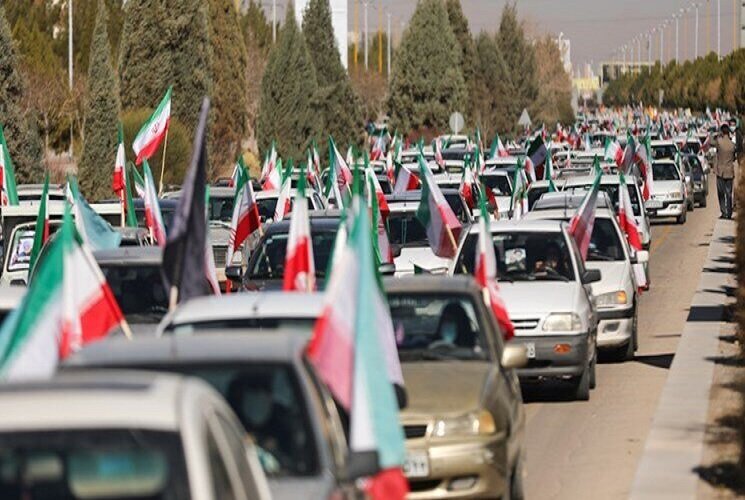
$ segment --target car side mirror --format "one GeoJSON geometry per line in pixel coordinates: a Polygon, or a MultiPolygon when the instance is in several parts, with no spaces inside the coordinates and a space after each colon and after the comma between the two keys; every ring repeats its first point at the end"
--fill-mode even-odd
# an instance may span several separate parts
{"type": "Polygon", "coordinates": [[[391,252],[393,257],[396,258],[400,256],[402,251],[402,245],[398,244],[391,244],[391,252]]]}
{"type": "Polygon", "coordinates": [[[631,263],[634,264],[644,264],[648,262],[649,260],[649,251],[640,250],[635,252],[631,259],[631,263]]]}
{"type": "Polygon", "coordinates": [[[384,276],[393,276],[395,272],[396,268],[394,264],[390,263],[382,263],[378,268],[379,273],[384,276]]]}
{"type": "Polygon", "coordinates": [[[242,269],[240,265],[230,265],[225,267],[225,274],[226,278],[236,285],[240,285],[242,280],[242,269]]]}
{"type": "Polygon", "coordinates": [[[514,369],[524,367],[527,363],[528,360],[527,355],[527,350],[524,345],[513,343],[507,343],[504,348],[502,353],[501,364],[505,369],[514,369]]]}
{"type": "Polygon", "coordinates": [[[589,284],[601,281],[602,277],[600,270],[594,269],[587,269],[582,277],[582,284],[589,284]]]}

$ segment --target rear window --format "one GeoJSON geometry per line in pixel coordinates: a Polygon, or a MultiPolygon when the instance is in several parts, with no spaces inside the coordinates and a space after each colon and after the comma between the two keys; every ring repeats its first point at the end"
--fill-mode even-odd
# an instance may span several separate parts
{"type": "MultiPolygon", "coordinates": [[[[253,254],[249,263],[248,279],[262,279],[275,280],[283,278],[286,252],[289,234],[285,232],[267,234],[260,246],[253,254]]],[[[317,278],[323,278],[328,267],[336,237],[337,229],[320,231],[316,230],[311,230],[315,272],[317,278]]]]}
{"type": "Polygon", "coordinates": [[[270,330],[287,329],[299,329],[311,332],[317,318],[313,317],[284,317],[239,318],[235,319],[218,320],[169,325],[165,331],[177,335],[188,335],[197,332],[213,331],[220,332],[232,329],[270,330]]]}
{"type": "Polygon", "coordinates": [[[625,259],[625,256],[622,243],[611,219],[605,218],[596,218],[594,224],[589,248],[587,261],[621,261],[625,259]]]}
{"type": "Polygon", "coordinates": [[[119,265],[99,264],[104,275],[124,315],[129,322],[149,324],[158,323],[167,312],[168,306],[166,287],[161,272],[160,266],[154,265],[119,265]]]}
{"type": "Polygon", "coordinates": [[[213,197],[211,196],[209,201],[208,216],[210,221],[217,221],[230,223],[232,219],[232,215],[234,203],[234,197],[213,197]]]}

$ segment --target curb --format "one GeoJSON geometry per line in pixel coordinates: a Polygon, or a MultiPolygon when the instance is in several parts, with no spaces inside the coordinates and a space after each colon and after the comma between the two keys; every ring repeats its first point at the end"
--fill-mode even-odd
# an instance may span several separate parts
{"type": "Polygon", "coordinates": [[[726,294],[710,292],[734,284],[734,265],[721,261],[730,257],[734,245],[735,221],[719,220],[715,225],[708,254],[673,361],[637,468],[629,499],[695,499],[697,493],[699,477],[693,470],[701,464],[705,441],[710,392],[715,366],[711,359],[717,356],[720,332],[726,304],[728,300],[726,294]]]}

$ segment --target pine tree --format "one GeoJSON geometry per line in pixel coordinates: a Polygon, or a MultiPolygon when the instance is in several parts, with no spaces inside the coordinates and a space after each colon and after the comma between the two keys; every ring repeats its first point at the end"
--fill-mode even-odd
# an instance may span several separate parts
{"type": "Polygon", "coordinates": [[[441,0],[420,0],[405,32],[394,61],[389,89],[388,107],[392,126],[401,131],[430,136],[446,129],[450,114],[455,111],[463,111],[466,99],[466,90],[460,63],[460,48],[448,20],[447,12],[441,0]]]}
{"type": "MultiPolygon", "coordinates": [[[[325,134],[331,134],[340,144],[358,143],[363,124],[359,99],[355,93],[348,75],[341,63],[340,54],[335,40],[330,9],[328,0],[310,0],[304,14],[303,33],[311,59],[314,65],[319,88],[316,101],[319,106],[319,128],[325,134]]],[[[321,140],[321,144],[325,145],[327,141],[321,140]]]]}
{"type": "Polygon", "coordinates": [[[25,93],[25,84],[18,70],[18,58],[9,26],[6,20],[4,7],[0,4],[0,119],[3,125],[9,151],[15,167],[16,178],[19,184],[35,180],[40,181],[43,173],[42,158],[42,149],[35,117],[31,114],[24,114],[21,102],[25,93]]]}
{"type": "Polygon", "coordinates": [[[266,151],[274,139],[280,153],[284,157],[302,160],[312,137],[318,132],[316,107],[314,101],[318,86],[315,71],[302,33],[297,25],[293,8],[291,2],[287,10],[284,24],[280,33],[278,42],[271,51],[263,78],[257,123],[257,137],[260,149],[266,151]]]}
{"type": "Polygon", "coordinates": [[[526,40],[524,30],[518,19],[516,3],[507,3],[503,10],[497,37],[499,47],[506,64],[510,71],[510,81],[516,93],[513,97],[519,112],[516,116],[511,116],[513,127],[517,127],[517,121],[522,110],[526,108],[533,114],[535,104],[538,93],[538,88],[534,50],[530,43],[526,40]]]}
{"type": "Polygon", "coordinates": [[[232,0],[209,0],[211,41],[213,55],[212,64],[213,88],[212,86],[210,139],[209,146],[212,177],[221,174],[230,175],[233,164],[241,148],[241,142],[246,134],[248,117],[246,68],[248,59],[237,11],[232,0]]]}
{"type": "MultiPolygon", "coordinates": [[[[476,100],[473,94],[476,92],[476,76],[483,68],[477,67],[476,52],[475,45],[469,29],[468,21],[463,12],[460,0],[446,0],[446,6],[450,23],[459,45],[461,53],[461,67],[468,94],[466,105],[466,121],[474,121],[478,107],[482,104],[476,100]]],[[[472,125],[478,125],[477,122],[472,125]]]]}
{"type": "Polygon", "coordinates": [[[179,119],[191,130],[195,127],[202,98],[210,94],[212,85],[212,55],[209,32],[209,17],[207,5],[200,0],[127,0],[125,7],[125,21],[122,31],[119,58],[120,90],[123,109],[153,108],[165,92],[169,85],[173,85],[172,114],[179,119]]]}
{"type": "Polygon", "coordinates": [[[107,23],[107,12],[103,0],[99,0],[97,9],[96,24],[91,44],[88,78],[85,129],[83,151],[79,166],[80,187],[88,199],[99,200],[112,196],[110,182],[116,155],[117,141],[117,129],[120,107],[117,81],[110,54],[107,23]]]}

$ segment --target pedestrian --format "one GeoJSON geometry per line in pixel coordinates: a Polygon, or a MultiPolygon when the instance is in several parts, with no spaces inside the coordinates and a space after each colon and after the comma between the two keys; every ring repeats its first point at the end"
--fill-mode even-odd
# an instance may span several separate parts
{"type": "Polygon", "coordinates": [[[733,182],[735,174],[736,150],[736,146],[730,136],[730,128],[728,123],[721,124],[720,133],[716,135],[711,144],[716,148],[716,156],[714,170],[717,180],[717,190],[721,215],[720,218],[728,219],[732,217],[733,203],[732,197],[733,193],[733,182]]]}

